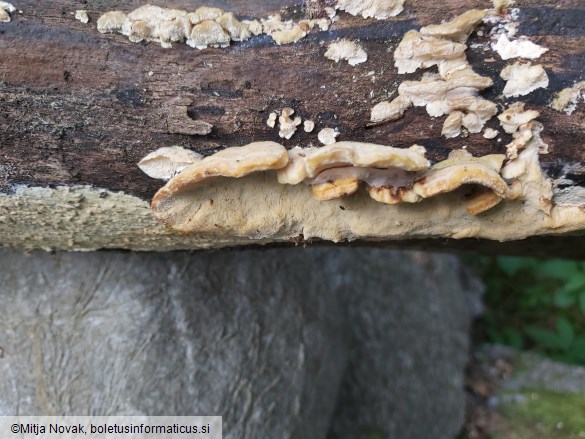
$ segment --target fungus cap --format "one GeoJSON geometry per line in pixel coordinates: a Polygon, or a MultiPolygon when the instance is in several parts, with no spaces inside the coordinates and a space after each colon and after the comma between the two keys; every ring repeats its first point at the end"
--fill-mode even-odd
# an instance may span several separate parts
{"type": "Polygon", "coordinates": [[[139,168],[150,177],[159,179],[168,180],[190,165],[201,160],[203,156],[193,151],[177,146],[170,147],[162,147],[144,157],[138,164],[139,168]]]}
{"type": "Polygon", "coordinates": [[[483,19],[487,15],[487,11],[474,9],[466,12],[456,17],[448,22],[437,25],[432,25],[426,26],[420,29],[420,33],[425,36],[430,36],[438,38],[442,38],[463,43],[466,42],[470,34],[483,19]]]}
{"type": "Polygon", "coordinates": [[[451,152],[448,159],[434,165],[417,180],[413,186],[413,191],[423,198],[429,198],[443,193],[450,192],[466,184],[477,184],[493,190],[500,197],[505,199],[508,189],[506,183],[502,178],[499,173],[506,156],[499,154],[489,155],[477,158],[472,157],[469,153],[463,150],[451,152]]]}
{"type": "Polygon", "coordinates": [[[190,165],[172,179],[162,188],[156,194],[152,202],[152,207],[156,211],[159,204],[178,193],[188,191],[203,180],[214,177],[229,177],[238,178],[254,172],[281,169],[288,163],[288,155],[286,149],[280,144],[268,141],[251,143],[245,146],[227,148],[190,165]]]}
{"type": "Polygon", "coordinates": [[[419,171],[429,167],[429,163],[424,154],[424,148],[417,145],[407,149],[396,148],[387,146],[366,143],[343,141],[316,149],[309,154],[306,159],[307,173],[308,177],[314,177],[325,169],[343,166],[370,167],[375,168],[396,168],[408,171],[419,171]]]}

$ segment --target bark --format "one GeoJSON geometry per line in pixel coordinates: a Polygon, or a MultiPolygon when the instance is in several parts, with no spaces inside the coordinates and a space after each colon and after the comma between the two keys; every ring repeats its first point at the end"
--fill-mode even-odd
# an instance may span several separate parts
{"type": "MultiPolygon", "coordinates": [[[[68,240],[77,241],[97,231],[79,227],[67,238],[46,238],[60,223],[67,222],[66,214],[51,218],[52,201],[36,200],[45,213],[35,213],[36,222],[26,223],[45,238],[32,241],[7,218],[11,215],[21,224],[32,215],[19,208],[19,203],[31,203],[29,194],[19,200],[11,196],[19,185],[46,188],[85,185],[103,191],[123,191],[146,203],[162,184],[144,175],[135,165],[143,156],[161,146],[180,145],[207,154],[222,148],[262,140],[275,140],[289,147],[316,143],[316,131],[327,126],[340,129],[341,138],[403,147],[416,143],[426,146],[430,160],[443,160],[451,150],[464,146],[475,155],[502,153],[510,138],[504,135],[499,146],[479,135],[447,140],[441,136],[442,120],[431,120],[422,108],[411,109],[399,121],[366,129],[372,105],[394,94],[398,83],[421,75],[397,75],[391,54],[406,31],[445,19],[474,7],[487,7],[486,3],[474,0],[435,2],[407,0],[407,10],[395,18],[379,21],[345,15],[327,32],[314,32],[296,44],[277,46],[266,34],[224,49],[195,50],[182,43],[170,49],[164,49],[155,43],[131,43],[123,35],[98,33],[95,22],[102,13],[120,8],[118,2],[107,0],[84,5],[68,0],[45,2],[22,0],[15,5],[22,13],[12,13],[12,22],[0,24],[0,147],[2,153],[0,183],[7,198],[0,226],[5,244],[25,247],[92,248],[106,247],[153,248],[166,243],[159,236],[174,242],[169,248],[202,247],[200,243],[177,245],[180,240],[170,232],[157,229],[153,220],[144,227],[151,231],[135,235],[113,228],[94,245],[67,246],[68,240]],[[282,139],[264,123],[270,113],[286,106],[294,107],[298,115],[316,121],[318,129],[311,134],[299,130],[291,140],[282,139]],[[352,67],[324,58],[325,43],[344,38],[359,39],[368,53],[368,62],[352,67]],[[82,7],[89,7],[90,24],[76,21],[71,13],[82,7]],[[142,242],[135,245],[115,240],[116,233],[123,239],[142,242]],[[208,127],[204,123],[214,124],[209,135],[196,135],[208,127]]],[[[521,11],[519,32],[551,50],[538,60],[548,71],[551,85],[521,99],[542,114],[539,119],[544,125],[543,139],[549,144],[550,154],[541,157],[542,166],[552,179],[566,173],[566,165],[579,164],[584,160],[585,112],[581,105],[570,118],[547,107],[555,93],[581,79],[585,64],[585,10],[578,0],[566,0],[555,3],[528,0],[518,2],[521,11]]],[[[214,5],[233,11],[240,17],[264,17],[277,12],[297,19],[315,13],[315,2],[309,2],[309,11],[287,0],[241,1],[233,2],[213,1],[214,5]]],[[[477,72],[494,78],[495,86],[482,96],[504,104],[498,95],[504,85],[498,75],[506,61],[481,62],[494,54],[471,48],[466,52],[477,72]]],[[[585,185],[584,167],[573,166],[568,176],[574,185],[585,185]]],[[[192,10],[196,7],[191,1],[160,1],[156,4],[192,10]]],[[[138,1],[127,1],[122,8],[127,12],[143,4],[138,1]]],[[[487,36],[473,37],[470,43],[487,42],[487,36]]],[[[498,128],[495,117],[487,125],[498,128]]],[[[122,221],[121,217],[110,216],[113,223],[122,221]]]]}

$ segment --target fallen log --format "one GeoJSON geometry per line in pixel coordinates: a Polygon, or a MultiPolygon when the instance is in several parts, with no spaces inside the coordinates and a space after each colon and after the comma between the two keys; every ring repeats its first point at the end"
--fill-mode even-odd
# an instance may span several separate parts
{"type": "MultiPolygon", "coordinates": [[[[538,112],[549,154],[539,156],[540,165],[552,188],[552,215],[525,209],[521,201],[507,200],[484,214],[469,217],[458,204],[462,194],[448,194],[410,206],[385,206],[360,193],[346,198],[321,202],[312,200],[308,187],[278,185],[273,174],[260,174],[236,180],[220,180],[204,188],[206,228],[184,235],[158,223],[149,207],[151,198],[164,183],[148,177],[136,166],[140,159],[160,147],[178,145],[204,155],[258,141],[275,141],[286,147],[320,145],[316,134],[325,127],[339,131],[339,139],[407,148],[414,144],[423,145],[432,164],[447,159],[450,152],[464,148],[476,157],[505,153],[512,136],[503,132],[496,117],[490,119],[486,126],[501,133],[493,140],[474,132],[447,139],[441,134],[444,117],[432,118],[420,107],[408,110],[400,119],[382,124],[369,124],[372,106],[395,96],[400,82],[420,79],[423,71],[398,75],[393,53],[407,31],[447,20],[474,8],[490,8],[491,3],[473,0],[436,3],[411,0],[400,15],[379,20],[339,12],[327,31],[315,29],[296,43],[278,45],[270,35],[258,35],[224,48],[198,50],[178,42],[167,50],[154,41],[134,43],[119,33],[98,33],[96,22],[102,14],[120,7],[108,0],[88,8],[89,24],[74,19],[78,3],[64,0],[41,3],[24,0],[16,3],[9,23],[0,23],[0,186],[0,241],[4,247],[85,250],[116,248],[143,250],[193,249],[247,244],[298,243],[323,240],[377,242],[440,238],[482,238],[497,241],[512,240],[511,248],[523,248],[517,240],[537,235],[579,233],[585,226],[583,219],[585,106],[578,102],[571,116],[550,106],[558,93],[581,80],[585,64],[585,9],[580,2],[567,0],[551,5],[544,1],[519,1],[516,6],[517,33],[550,50],[532,63],[544,66],[550,84],[520,98],[503,98],[504,82],[499,73],[516,60],[503,60],[491,49],[493,23],[481,23],[468,41],[467,59],[477,73],[491,78],[494,84],[480,95],[498,105],[499,112],[517,100],[538,112]],[[271,114],[288,107],[317,126],[311,133],[298,128],[290,139],[279,137],[279,130],[265,124],[271,114]],[[367,61],[353,66],[324,57],[329,44],[342,38],[358,42],[367,53],[367,61]],[[571,208],[556,215],[555,208],[561,198],[571,208]]],[[[242,19],[266,18],[277,13],[295,22],[323,15],[328,2],[310,2],[309,7],[285,1],[213,2],[242,19]]],[[[158,1],[158,6],[195,10],[189,1],[158,1]]],[[[136,0],[123,4],[125,14],[142,5],[136,0]]]]}

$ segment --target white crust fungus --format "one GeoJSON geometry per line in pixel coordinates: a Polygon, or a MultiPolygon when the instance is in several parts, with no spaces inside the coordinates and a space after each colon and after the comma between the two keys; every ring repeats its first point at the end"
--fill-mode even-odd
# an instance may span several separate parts
{"type": "Polygon", "coordinates": [[[7,23],[11,21],[11,18],[9,13],[16,11],[16,9],[13,5],[9,3],[4,1],[0,1],[0,22],[2,22],[7,23]]]}
{"type": "Polygon", "coordinates": [[[367,59],[367,54],[363,48],[355,42],[343,39],[338,41],[331,43],[324,55],[328,59],[338,62],[342,60],[346,60],[352,66],[365,62],[367,59]]]}
{"type": "Polygon", "coordinates": [[[377,19],[386,19],[400,14],[404,9],[404,4],[405,0],[339,0],[337,3],[336,8],[347,12],[352,15],[360,15],[364,18],[368,18],[373,17],[377,19]]]}
{"type": "Polygon", "coordinates": [[[496,14],[500,14],[500,15],[505,13],[509,7],[515,4],[515,0],[493,0],[493,4],[496,14]]]}
{"type": "Polygon", "coordinates": [[[580,100],[583,100],[583,93],[585,90],[585,81],[582,81],[575,84],[571,87],[561,90],[555,97],[551,104],[552,108],[560,112],[564,112],[568,115],[570,115],[575,111],[580,100]]]}
{"type": "MultiPolygon", "coordinates": [[[[517,158],[519,153],[533,138],[535,130],[533,121],[539,116],[539,112],[534,110],[524,110],[525,104],[518,102],[511,105],[508,109],[498,116],[501,125],[505,132],[513,135],[513,141],[507,145],[507,151],[506,155],[508,159],[513,160],[517,158]]],[[[540,153],[542,154],[547,153],[547,145],[542,142],[540,153]]]]}
{"type": "Polygon", "coordinates": [[[501,34],[495,44],[492,44],[492,49],[496,51],[504,61],[505,60],[516,58],[536,59],[549,50],[540,46],[526,39],[520,39],[512,41],[509,40],[507,34],[501,34]]]}
{"type": "Polygon", "coordinates": [[[336,138],[339,136],[339,132],[335,129],[331,128],[323,128],[318,134],[318,139],[322,144],[326,145],[330,145],[336,142],[336,138]]]}
{"type": "Polygon", "coordinates": [[[271,112],[269,116],[266,123],[270,128],[274,128],[276,124],[277,116],[278,115],[274,112],[271,112]]]}
{"type": "Polygon", "coordinates": [[[302,119],[299,117],[295,117],[293,120],[291,117],[294,113],[294,109],[288,107],[282,108],[281,114],[278,119],[280,128],[279,132],[279,136],[282,138],[290,139],[296,131],[298,126],[302,123],[302,119]]]}
{"type": "Polygon", "coordinates": [[[231,40],[230,37],[220,25],[214,21],[210,20],[206,20],[194,26],[188,39],[187,40],[187,44],[192,47],[202,50],[208,47],[228,47],[231,40]]]}
{"type": "Polygon", "coordinates": [[[489,127],[484,130],[483,137],[487,139],[494,139],[499,133],[500,132],[489,127]]]}
{"type": "Polygon", "coordinates": [[[124,25],[127,19],[126,14],[121,11],[109,11],[104,14],[98,19],[97,24],[97,28],[100,33],[121,32],[124,25]]]}
{"type": "Polygon", "coordinates": [[[231,41],[246,41],[253,35],[258,35],[265,33],[272,36],[276,44],[287,44],[296,42],[305,36],[315,27],[324,30],[328,29],[330,22],[327,18],[312,20],[304,20],[296,24],[291,20],[284,22],[278,14],[260,22],[256,20],[245,20],[239,21],[232,12],[225,12],[219,8],[207,7],[203,6],[192,12],[149,5],[144,5],[126,15],[121,11],[111,11],[104,14],[99,18],[97,26],[100,33],[118,32],[128,37],[132,42],[153,41],[160,43],[163,48],[171,48],[174,42],[185,42],[190,46],[200,50],[210,47],[228,47],[231,41]]]}
{"type": "Polygon", "coordinates": [[[524,96],[539,88],[546,88],[549,84],[549,79],[542,65],[531,65],[531,63],[524,63],[517,62],[505,67],[500,74],[503,79],[507,81],[503,91],[504,96],[511,97],[524,96]]]}
{"type": "Polygon", "coordinates": [[[309,133],[313,131],[315,127],[315,123],[311,120],[305,120],[303,123],[303,127],[305,132],[309,133]]]}
{"type": "Polygon", "coordinates": [[[425,73],[420,81],[406,81],[399,85],[398,90],[399,95],[391,102],[386,101],[379,103],[372,108],[369,125],[376,125],[400,118],[411,105],[426,107],[427,113],[433,117],[448,116],[443,125],[442,134],[448,138],[459,136],[464,126],[471,134],[480,132],[486,122],[497,113],[496,104],[478,96],[479,92],[493,85],[491,78],[482,76],[473,71],[466,58],[465,53],[467,47],[465,43],[470,34],[486,15],[486,10],[471,10],[443,24],[423,27],[420,31],[412,30],[406,33],[394,53],[395,63],[399,73],[412,73],[421,68],[438,67],[438,74],[425,73]]]}
{"type": "Polygon", "coordinates": [[[377,104],[372,108],[370,119],[371,125],[379,124],[398,119],[403,116],[405,111],[412,106],[412,102],[408,97],[400,95],[390,102],[384,101],[377,104]]]}
{"type": "Polygon", "coordinates": [[[466,12],[456,17],[451,21],[437,25],[430,25],[420,29],[420,34],[424,36],[439,38],[465,43],[472,32],[483,19],[487,15],[487,11],[474,9],[466,12]]]}
{"type": "Polygon", "coordinates": [[[162,147],[144,157],[138,164],[139,168],[150,177],[158,179],[168,180],[182,171],[188,166],[202,159],[203,156],[193,151],[177,146],[170,147],[162,147]]]}
{"type": "Polygon", "coordinates": [[[85,24],[87,24],[89,21],[89,17],[86,10],[77,10],[75,13],[75,19],[85,24]]]}

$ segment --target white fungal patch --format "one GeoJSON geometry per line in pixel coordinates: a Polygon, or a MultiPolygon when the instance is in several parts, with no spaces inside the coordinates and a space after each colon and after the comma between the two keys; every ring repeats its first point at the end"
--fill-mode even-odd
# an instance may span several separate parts
{"type": "Polygon", "coordinates": [[[390,102],[384,101],[379,103],[374,106],[371,111],[370,121],[372,125],[380,124],[400,118],[408,108],[412,107],[412,101],[408,97],[400,95],[390,102]]]}
{"type": "Polygon", "coordinates": [[[203,156],[190,150],[177,146],[163,147],[145,156],[138,164],[139,168],[150,177],[164,180],[168,180],[176,175],[190,165],[201,160],[203,156]]]}
{"type": "Polygon", "coordinates": [[[280,15],[271,16],[261,23],[257,20],[247,20],[239,21],[232,12],[225,12],[219,8],[207,7],[203,6],[192,12],[149,5],[145,5],[127,14],[121,11],[110,11],[100,17],[97,24],[98,30],[102,33],[117,32],[126,36],[133,42],[139,42],[144,40],[158,42],[165,48],[171,48],[174,42],[186,42],[189,46],[201,50],[210,47],[228,47],[231,41],[246,41],[254,35],[265,33],[271,36],[277,44],[287,44],[296,42],[307,35],[313,28],[317,27],[322,30],[328,29],[330,23],[329,19],[305,20],[295,24],[292,20],[283,22],[280,15]]]}
{"type": "Polygon", "coordinates": [[[493,82],[490,78],[481,76],[473,71],[466,58],[465,53],[467,47],[465,43],[470,34],[486,15],[486,11],[478,10],[471,10],[443,24],[426,26],[419,31],[414,30],[407,32],[394,53],[395,63],[399,73],[412,73],[421,68],[438,67],[438,74],[425,73],[420,81],[404,81],[398,88],[399,95],[391,102],[385,101],[378,104],[372,109],[369,125],[375,125],[400,118],[411,105],[426,107],[427,113],[433,117],[448,116],[443,125],[442,134],[449,139],[460,135],[463,127],[472,133],[479,133],[487,121],[497,113],[496,104],[478,96],[480,91],[492,86],[493,82]]]}
{"type": "Polygon", "coordinates": [[[276,123],[277,118],[277,114],[275,112],[271,112],[269,116],[266,123],[270,128],[274,128],[276,123]]]}
{"type": "Polygon", "coordinates": [[[293,120],[291,117],[294,113],[294,109],[288,107],[282,108],[281,114],[278,119],[279,123],[279,136],[282,138],[290,139],[296,131],[298,126],[302,123],[302,119],[299,117],[295,117],[293,120]]]}
{"type": "Polygon", "coordinates": [[[484,131],[483,136],[484,138],[489,139],[494,139],[499,133],[500,132],[491,128],[486,128],[484,131]]]}
{"type": "MultiPolygon", "coordinates": [[[[513,135],[513,141],[506,145],[508,159],[513,160],[517,158],[520,151],[530,142],[534,135],[536,123],[534,121],[538,116],[540,112],[533,110],[525,110],[525,103],[518,102],[511,105],[508,109],[498,116],[501,125],[505,132],[513,135]]],[[[542,149],[538,152],[542,154],[547,153],[547,145],[541,142],[542,149]]]]}
{"type": "Polygon", "coordinates": [[[272,32],[270,35],[276,43],[278,45],[288,44],[295,43],[306,36],[307,32],[297,25],[296,25],[291,29],[281,30],[272,32]]]}
{"type": "Polygon", "coordinates": [[[17,10],[16,9],[13,5],[9,3],[4,1],[0,1],[0,22],[2,22],[7,23],[11,21],[10,13],[11,13],[17,10]]]}
{"type": "Polygon", "coordinates": [[[365,62],[367,59],[367,54],[364,49],[355,42],[344,39],[330,44],[324,56],[328,59],[338,62],[345,59],[352,66],[365,62]]]}
{"type": "Polygon", "coordinates": [[[318,134],[318,139],[322,144],[326,145],[330,145],[336,142],[336,138],[339,136],[339,132],[335,129],[331,128],[323,128],[318,134]]]}
{"type": "Polygon", "coordinates": [[[500,56],[504,60],[515,58],[536,59],[549,50],[540,46],[528,40],[522,39],[511,41],[508,39],[507,35],[503,34],[499,36],[499,37],[496,43],[492,45],[492,49],[496,51],[500,56]]]}
{"type": "Polygon", "coordinates": [[[97,24],[97,28],[100,33],[121,32],[123,27],[127,20],[126,14],[121,11],[109,11],[104,14],[98,19],[97,24]]]}
{"type": "Polygon", "coordinates": [[[575,84],[574,86],[564,89],[557,94],[551,104],[552,108],[560,112],[564,112],[565,114],[570,115],[575,111],[579,102],[585,100],[584,94],[585,90],[585,81],[582,81],[575,84]]]}
{"type": "Polygon", "coordinates": [[[303,124],[304,131],[308,133],[309,133],[313,131],[315,127],[315,123],[311,120],[305,120],[303,124]]]}
{"type": "Polygon", "coordinates": [[[87,24],[89,21],[89,17],[86,10],[77,10],[75,13],[75,19],[85,24],[87,24]]]}
{"type": "Polygon", "coordinates": [[[210,47],[228,47],[231,40],[230,37],[220,25],[214,21],[210,20],[206,20],[194,26],[188,39],[187,40],[187,44],[191,47],[201,50],[210,47]]]}
{"type": "Polygon", "coordinates": [[[404,10],[404,4],[405,0],[339,0],[337,3],[336,8],[347,12],[352,15],[360,15],[365,18],[387,19],[387,18],[396,16],[404,10]]]}
{"type": "Polygon", "coordinates": [[[493,0],[493,4],[494,8],[496,14],[504,14],[507,10],[510,7],[515,4],[515,0],[493,0]]]}
{"type": "Polygon", "coordinates": [[[546,88],[549,84],[549,79],[542,65],[531,65],[531,63],[525,63],[515,62],[517,63],[505,67],[500,74],[503,79],[507,81],[503,91],[504,96],[511,97],[524,96],[539,88],[546,88]]]}

